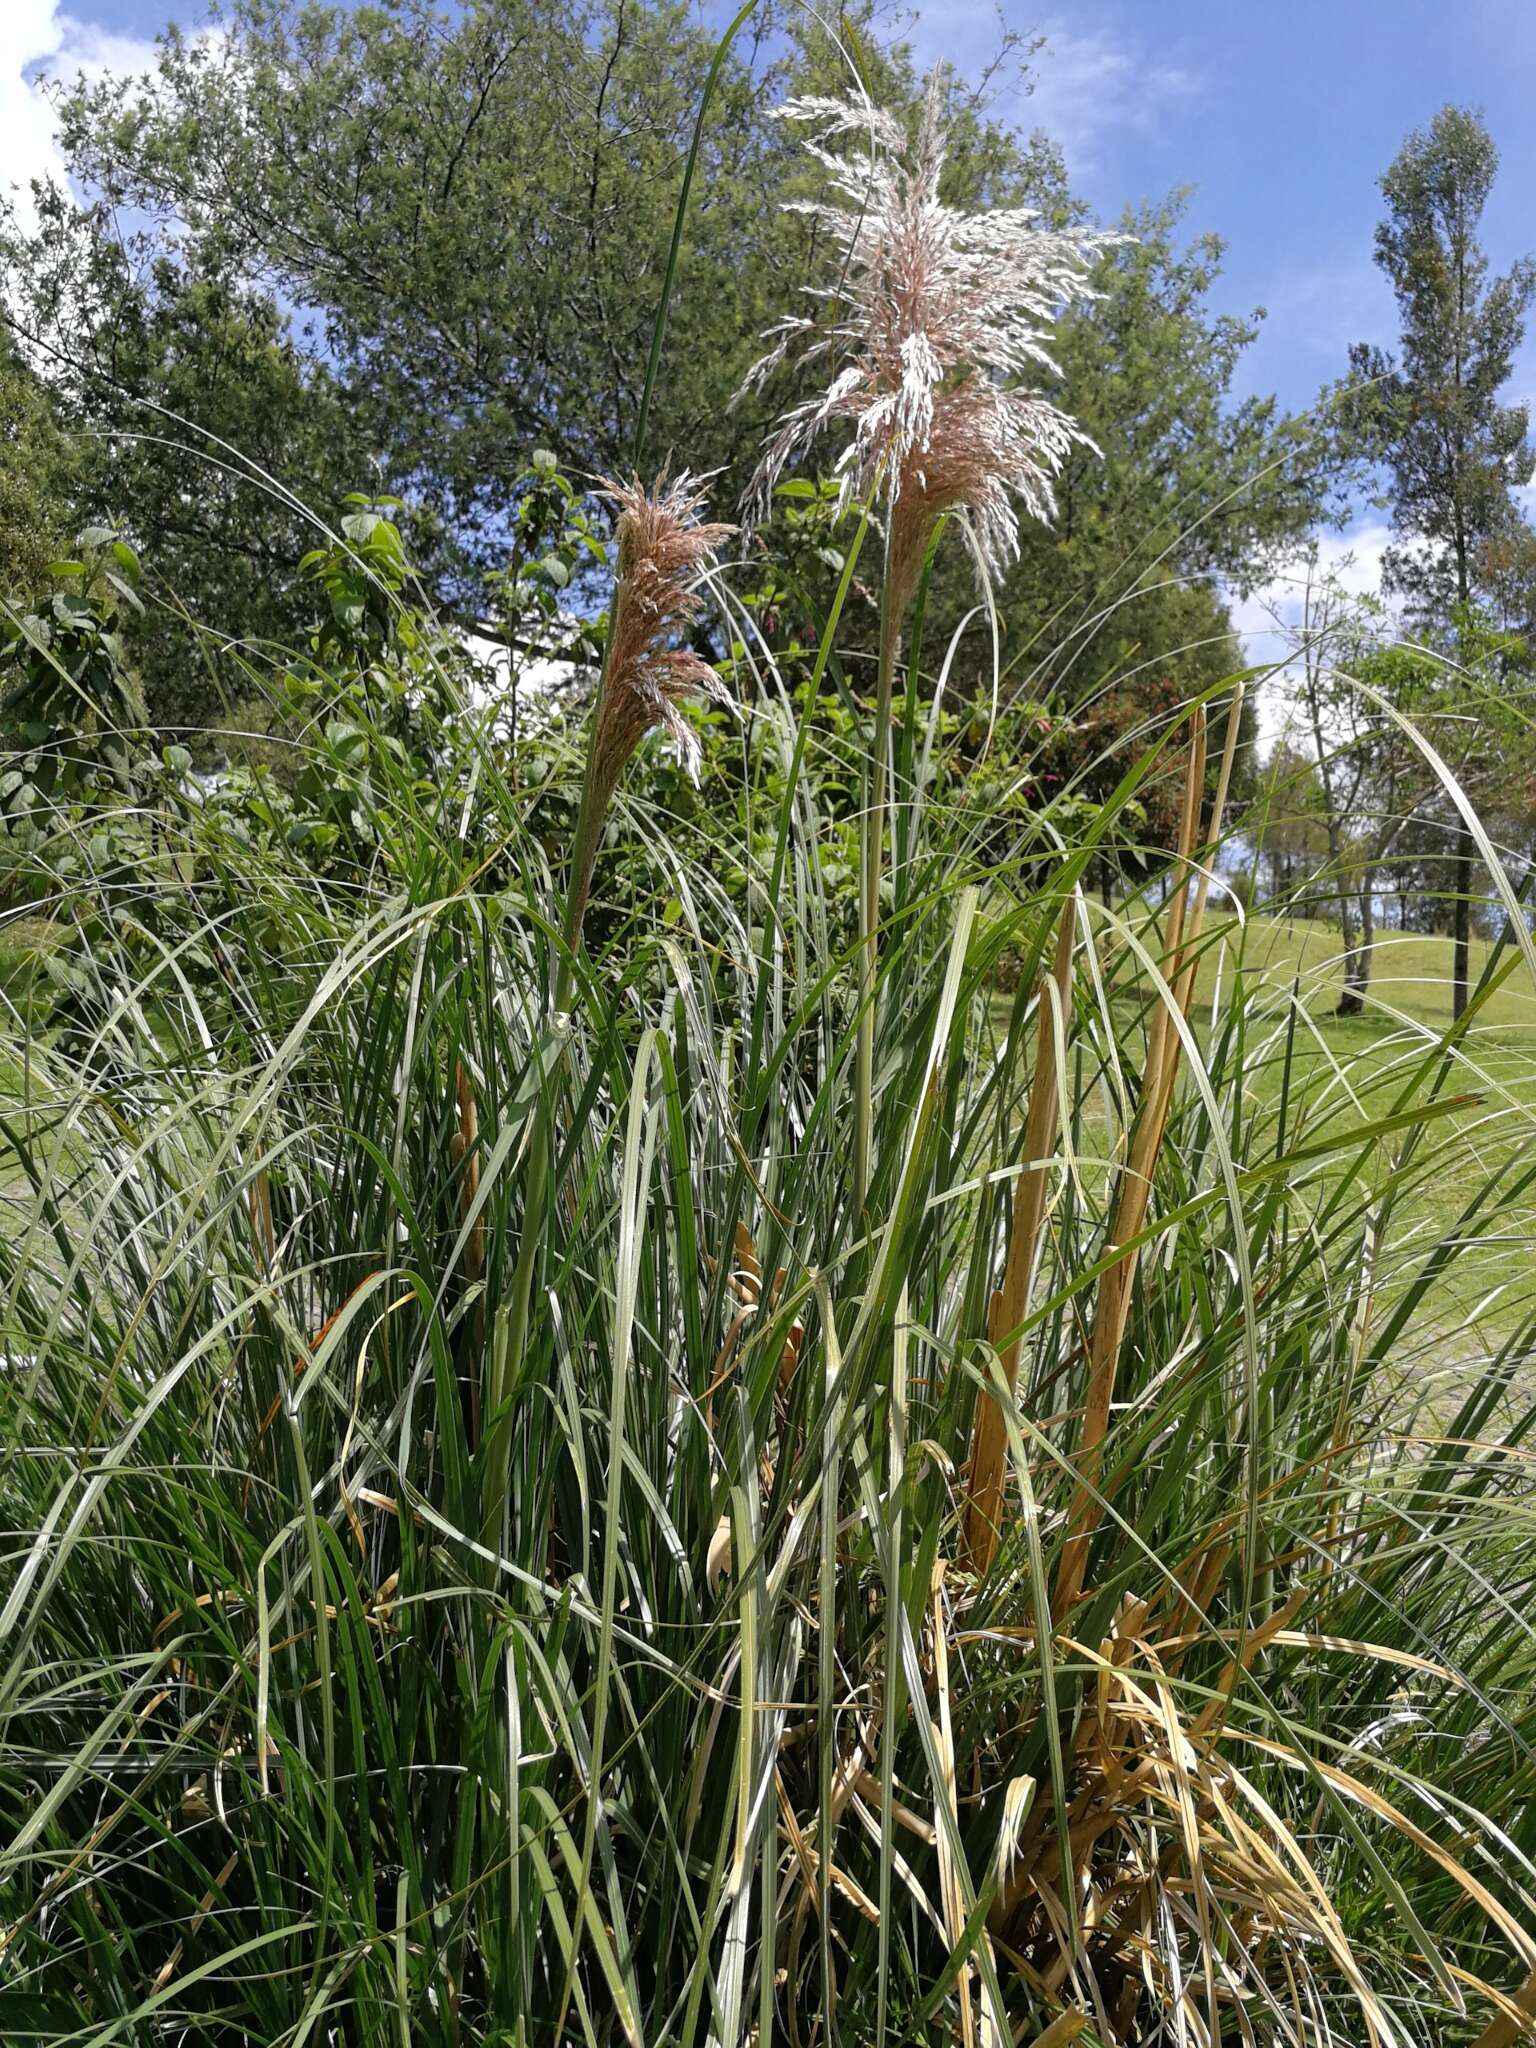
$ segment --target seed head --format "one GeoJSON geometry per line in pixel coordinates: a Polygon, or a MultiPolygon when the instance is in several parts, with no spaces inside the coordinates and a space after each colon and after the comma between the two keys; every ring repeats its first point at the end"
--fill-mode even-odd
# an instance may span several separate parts
{"type": "Polygon", "coordinates": [[[736,529],[728,524],[702,521],[703,496],[697,481],[684,472],[670,482],[661,478],[649,493],[638,483],[603,482],[599,493],[616,508],[618,563],[610,643],[593,739],[594,790],[605,806],[629,757],[649,729],[663,727],[691,775],[698,776],[698,738],[678,707],[691,694],[725,697],[724,687],[708,662],[679,641],[700,611],[699,578],[713,566],[717,547],[736,529]]]}
{"type": "Polygon", "coordinates": [[[890,574],[898,603],[910,594],[934,520],[950,509],[966,511],[981,564],[999,572],[1018,551],[1018,506],[1042,521],[1054,515],[1053,483],[1073,445],[1094,445],[1077,423],[1045,398],[1016,386],[1021,376],[1057,370],[1045,344],[1062,307],[1093,296],[1086,279],[1092,261],[1121,237],[1081,229],[1045,230],[1026,209],[969,214],[943,204],[938,190],[945,157],[944,107],[940,76],[935,73],[913,144],[890,116],[866,100],[792,99],[779,108],[780,117],[809,125],[808,151],[828,173],[830,197],[790,207],[815,219],[831,241],[833,283],[806,287],[809,297],[839,308],[832,325],[811,315],[787,318],[769,333],[772,347],[748,375],[750,389],[785,363],[837,365],[825,391],[788,411],[769,440],[755,481],[754,498],[761,506],[783,469],[833,423],[846,422],[853,432],[836,465],[844,502],[874,493],[887,521],[890,574]],[[859,144],[850,154],[835,147],[849,137],[859,144]]]}

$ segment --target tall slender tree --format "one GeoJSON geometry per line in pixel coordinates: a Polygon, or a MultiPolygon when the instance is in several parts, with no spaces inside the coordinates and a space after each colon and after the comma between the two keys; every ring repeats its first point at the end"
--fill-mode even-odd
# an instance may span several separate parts
{"type": "MultiPolygon", "coordinates": [[[[1350,351],[1360,416],[1372,430],[1391,481],[1397,542],[1386,558],[1387,581],[1405,597],[1417,622],[1437,635],[1454,658],[1477,594],[1488,543],[1522,526],[1512,491],[1530,480],[1536,461],[1528,436],[1528,408],[1502,401],[1536,287],[1536,262],[1524,257],[1491,282],[1479,231],[1500,159],[1480,115],[1447,105],[1425,129],[1411,133],[1380,183],[1388,211],[1376,234],[1376,261],[1392,283],[1402,328],[1398,355],[1360,344],[1350,351]]],[[[1455,1014],[1467,1001],[1474,848],[1471,836],[1458,813],[1451,820],[1455,1014]]]]}

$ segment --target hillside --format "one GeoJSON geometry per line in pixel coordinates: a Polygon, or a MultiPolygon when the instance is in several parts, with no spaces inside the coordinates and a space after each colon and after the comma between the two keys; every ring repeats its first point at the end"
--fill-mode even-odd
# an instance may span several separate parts
{"type": "MultiPolygon", "coordinates": [[[[1345,1032],[1378,1029],[1407,1020],[1441,1031],[1451,1023],[1452,941],[1448,938],[1390,931],[1377,935],[1368,1001],[1369,1021],[1359,1026],[1332,1018],[1342,983],[1341,937],[1337,925],[1325,920],[1288,920],[1253,916],[1242,930],[1234,917],[1223,924],[1247,971],[1283,990],[1299,982],[1299,993],[1309,1012],[1321,1022],[1338,1024],[1345,1032]]],[[[1536,989],[1518,967],[1507,984],[1491,997],[1481,1017],[1479,1031],[1536,1028],[1536,989]]],[[[1471,948],[1471,973],[1474,986],[1492,950],[1488,942],[1474,938],[1471,948]]]]}

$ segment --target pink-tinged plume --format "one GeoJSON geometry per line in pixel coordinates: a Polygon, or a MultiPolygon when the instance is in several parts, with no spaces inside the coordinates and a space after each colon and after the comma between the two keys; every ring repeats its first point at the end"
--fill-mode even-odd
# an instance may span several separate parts
{"type": "Polygon", "coordinates": [[[637,479],[628,484],[604,481],[600,493],[616,508],[617,568],[608,649],[596,704],[566,907],[565,938],[571,954],[577,951],[606,810],[628,759],[650,729],[663,728],[690,774],[698,777],[698,738],[679,707],[689,696],[701,693],[726,699],[724,688],[711,665],[682,642],[701,610],[698,584],[714,565],[716,550],[735,528],[700,518],[704,500],[696,480],[685,473],[646,492],[637,479]]]}
{"type": "Polygon", "coordinates": [[[1079,228],[1045,230],[1029,210],[962,213],[938,197],[945,152],[942,96],[936,76],[911,145],[897,122],[867,101],[803,98],[787,101],[778,113],[812,129],[807,147],[827,173],[830,197],[791,206],[815,219],[830,240],[829,284],[806,287],[810,296],[835,308],[835,318],[791,317],[770,331],[770,352],[749,372],[748,387],[760,384],[782,365],[826,364],[834,371],[824,391],[788,411],[766,447],[754,493],[764,503],[781,471],[832,424],[853,429],[836,465],[845,502],[875,494],[887,524],[891,595],[903,610],[936,518],[951,509],[966,513],[980,560],[989,572],[1001,571],[1018,550],[1018,506],[1043,521],[1054,514],[1053,484],[1072,446],[1093,444],[1065,411],[1017,385],[1022,376],[1057,370],[1045,344],[1062,308],[1092,296],[1086,277],[1099,252],[1123,238],[1079,228]],[[834,146],[851,139],[860,145],[847,155],[834,146]]]}
{"type": "Polygon", "coordinates": [[[678,707],[692,694],[725,697],[723,688],[712,666],[680,641],[700,612],[699,580],[713,567],[718,546],[736,530],[731,525],[701,520],[704,499],[696,481],[685,473],[647,493],[637,480],[626,485],[605,480],[599,492],[617,508],[617,574],[610,642],[593,738],[593,780],[600,807],[605,805],[629,756],[649,729],[663,727],[691,775],[698,773],[698,738],[678,707]]]}

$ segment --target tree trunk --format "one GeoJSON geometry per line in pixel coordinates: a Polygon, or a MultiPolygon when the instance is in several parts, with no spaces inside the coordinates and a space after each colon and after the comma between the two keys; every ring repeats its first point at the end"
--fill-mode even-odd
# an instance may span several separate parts
{"type": "MultiPolygon", "coordinates": [[[[1339,899],[1339,911],[1343,956],[1343,987],[1336,1011],[1340,1016],[1357,1014],[1361,1006],[1356,991],[1358,973],[1356,928],[1353,903],[1346,883],[1341,889],[1339,899]]],[[[1334,867],[1337,871],[1337,855],[1334,867]]]]}
{"type": "Polygon", "coordinates": [[[1358,935],[1352,939],[1346,924],[1344,985],[1336,1012],[1338,1016],[1354,1016],[1362,1013],[1371,973],[1374,938],[1374,873],[1368,868],[1363,875],[1360,888],[1358,935]]]}
{"type": "Polygon", "coordinates": [[[1453,878],[1453,1020],[1459,1019],[1466,1007],[1469,993],[1470,928],[1473,846],[1471,835],[1464,821],[1457,824],[1453,878]]]}

